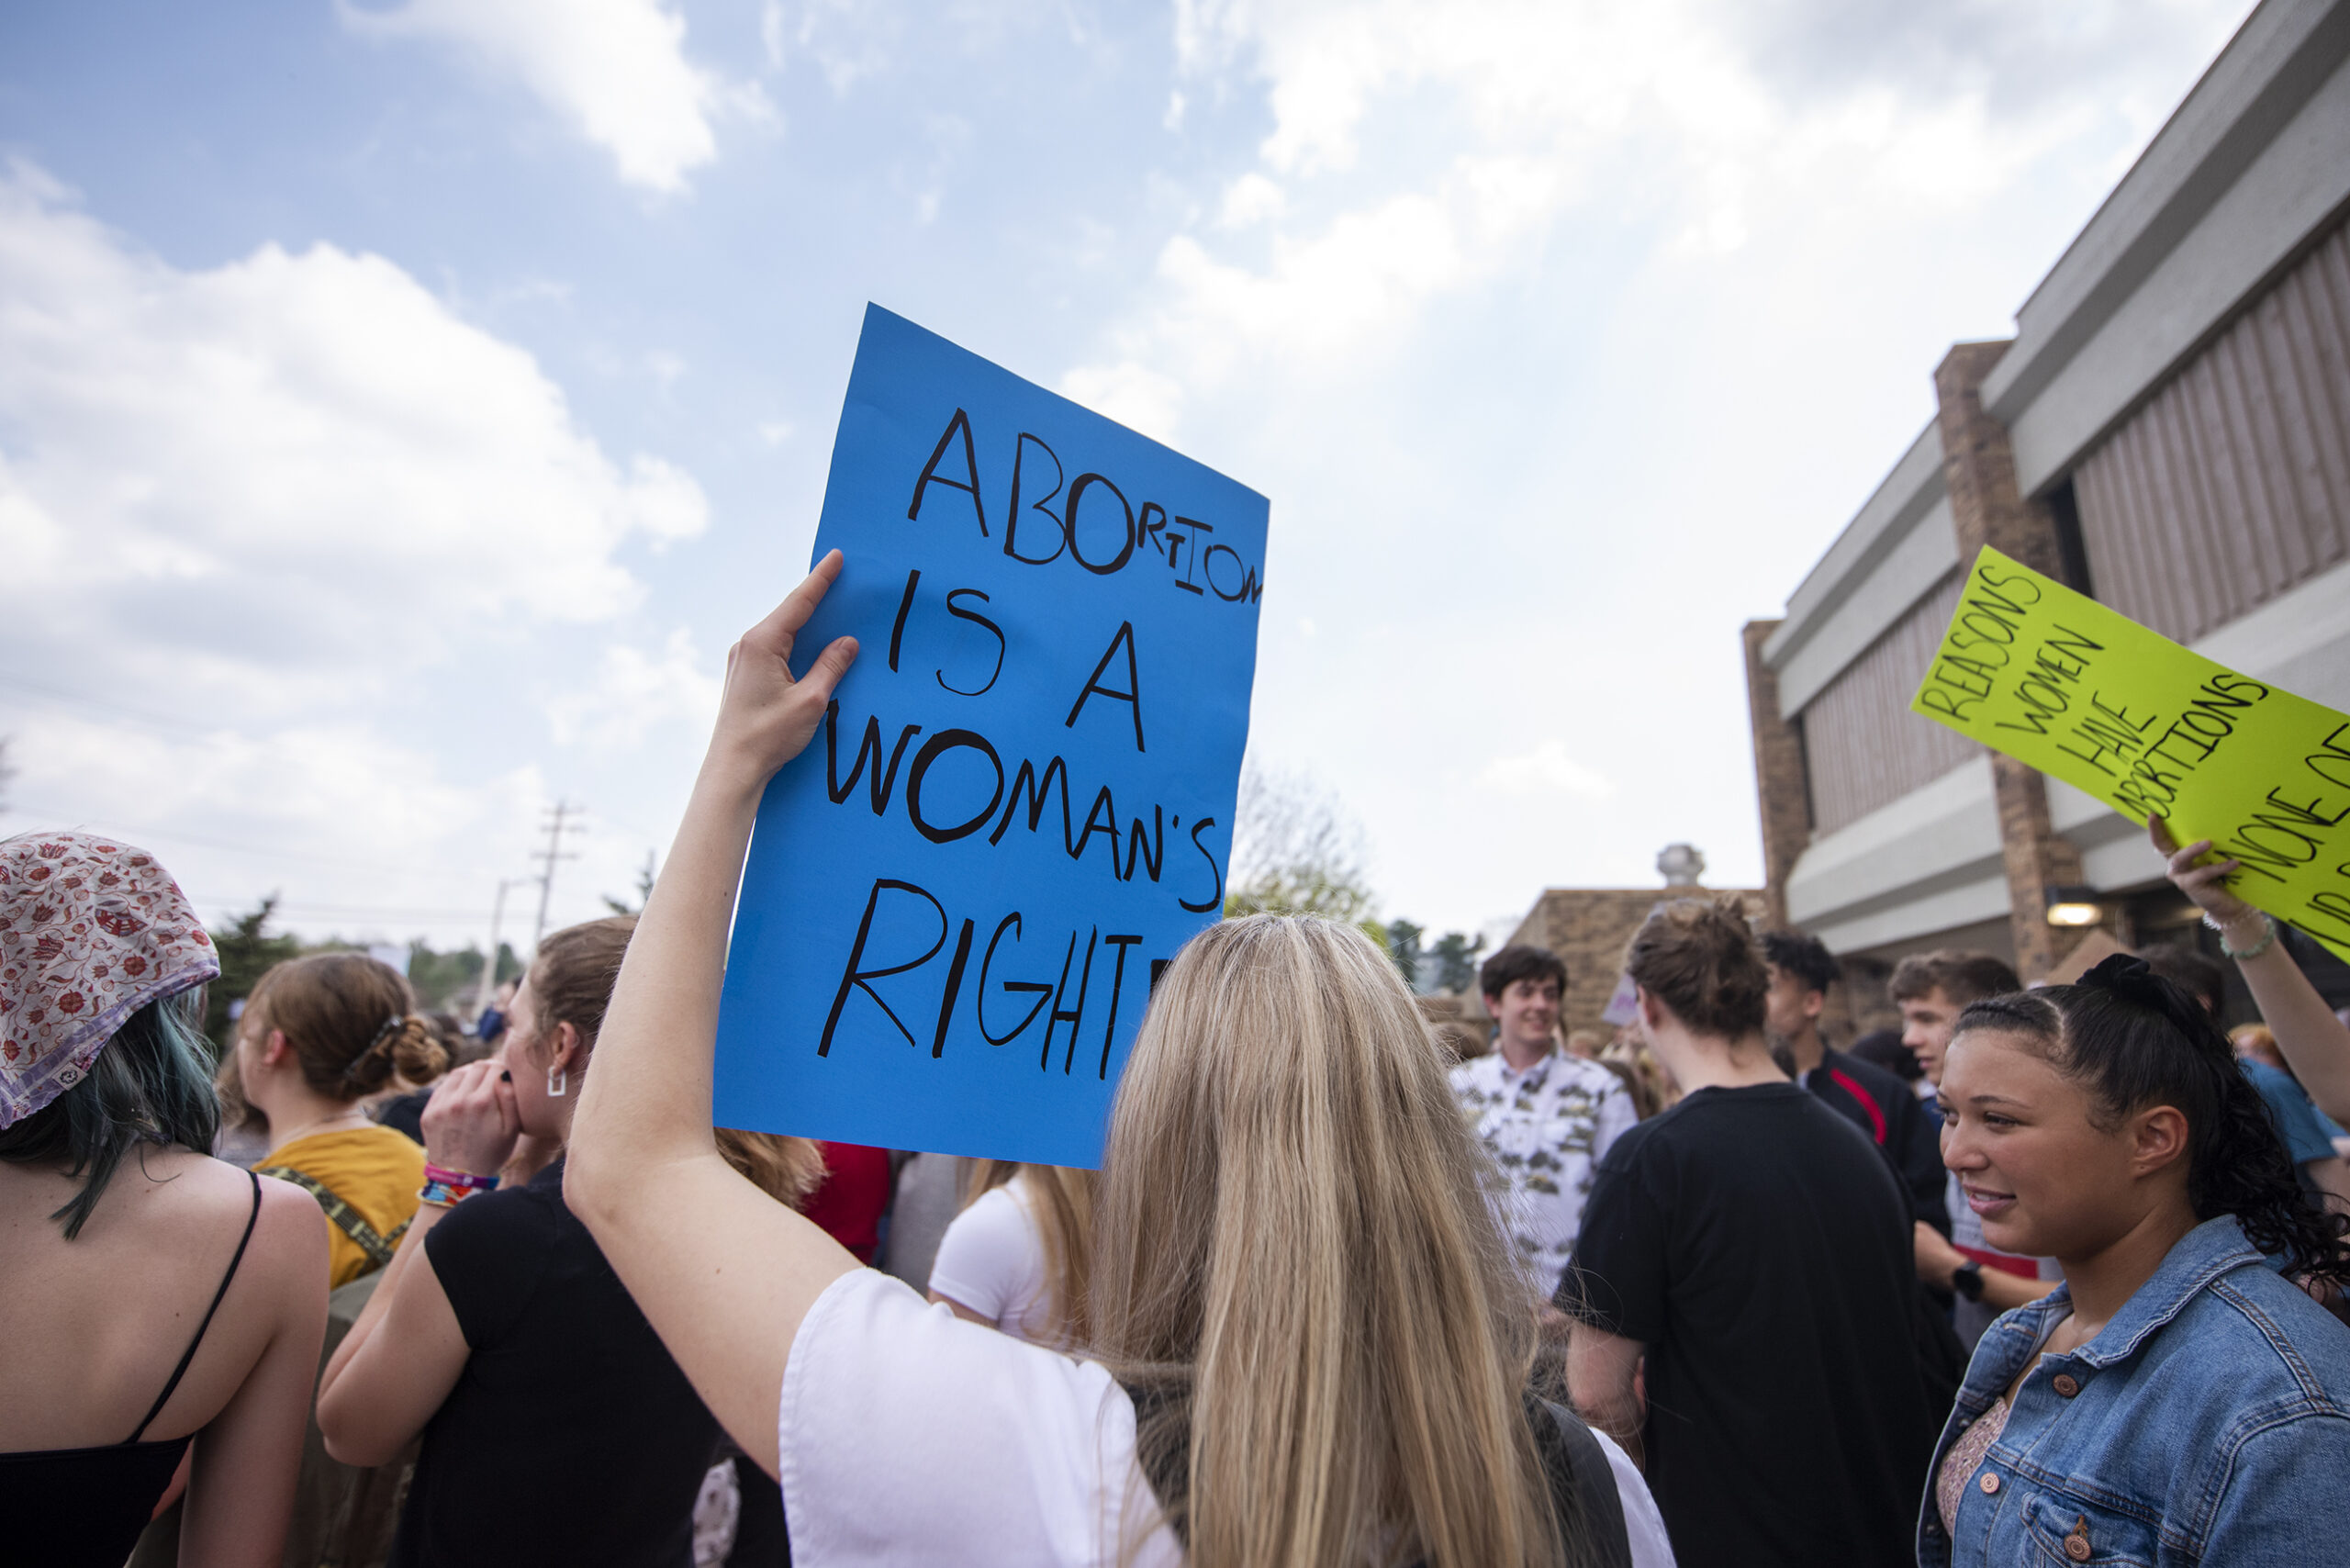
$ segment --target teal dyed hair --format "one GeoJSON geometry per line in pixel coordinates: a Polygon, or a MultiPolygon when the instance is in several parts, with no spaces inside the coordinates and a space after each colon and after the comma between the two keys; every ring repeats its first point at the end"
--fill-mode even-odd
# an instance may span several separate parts
{"type": "Polygon", "coordinates": [[[0,1132],[0,1159],[21,1164],[68,1163],[68,1174],[83,1183],[75,1196],[49,1217],[62,1221],[67,1239],[76,1238],[127,1154],[139,1145],[177,1146],[209,1154],[217,1136],[220,1114],[207,1044],[201,1033],[204,989],[197,987],[148,1004],[131,1014],[98,1054],[83,1079],[45,1107],[0,1132]]]}

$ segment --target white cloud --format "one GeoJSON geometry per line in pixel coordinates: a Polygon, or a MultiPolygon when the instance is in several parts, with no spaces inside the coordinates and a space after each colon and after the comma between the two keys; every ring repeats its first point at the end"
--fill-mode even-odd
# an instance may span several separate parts
{"type": "Polygon", "coordinates": [[[617,465],[574,422],[564,397],[529,354],[461,320],[391,262],[321,245],[293,254],[272,244],[214,270],[177,271],[74,209],[55,184],[22,166],[0,180],[0,539],[17,599],[0,644],[47,635],[81,637],[101,665],[140,666],[183,689],[234,666],[287,687],[368,671],[380,679],[430,663],[476,627],[601,621],[635,603],[641,588],[613,555],[632,536],[658,544],[699,533],[709,509],[692,476],[650,454],[617,465]]]}
{"type": "MultiPolygon", "coordinates": [[[[580,135],[613,156],[621,180],[667,195],[685,189],[687,174],[718,155],[713,120],[728,115],[761,122],[773,119],[773,108],[755,84],[733,84],[688,60],[684,51],[686,19],[657,0],[409,0],[394,10],[379,11],[341,5],[347,25],[376,37],[435,39],[464,48],[491,69],[514,74],[546,106],[565,118],[580,135]]],[[[780,20],[770,5],[761,32],[772,64],[781,63],[780,20]]]]}
{"type": "MultiPolygon", "coordinates": [[[[0,624],[0,671],[23,676],[30,693],[0,679],[0,728],[10,734],[16,812],[0,831],[78,820],[151,845],[196,894],[244,901],[284,886],[297,930],[478,933],[451,904],[488,901],[488,880],[518,871],[546,790],[535,767],[479,757],[492,705],[578,654],[579,629],[623,623],[644,592],[620,554],[700,534],[710,508],[694,477],[656,455],[607,456],[531,355],[464,321],[388,260],[320,245],[292,253],[272,244],[207,270],[171,266],[88,217],[37,169],[0,173],[0,575],[10,593],[0,624]]],[[[714,689],[682,636],[656,651],[584,655],[597,689],[565,713],[587,746],[620,745],[669,716],[707,716],[714,689]]],[[[576,869],[619,889],[651,832],[576,869]]],[[[593,913],[593,888],[581,888],[555,907],[564,919],[593,913]]]]}
{"type": "Polygon", "coordinates": [[[688,731],[706,731],[716,716],[722,682],[719,676],[703,669],[688,632],[675,630],[661,651],[653,655],[623,644],[606,647],[594,687],[563,695],[548,705],[548,717],[554,738],[561,744],[583,743],[597,750],[608,752],[636,746],[655,726],[681,720],[688,731]]]}
{"type": "Polygon", "coordinates": [[[1252,168],[1229,180],[1210,221],[1165,241],[1153,286],[1072,383],[1163,377],[1152,411],[1171,429],[1183,405],[1273,366],[1333,374],[1384,352],[1437,302],[1496,280],[1539,275],[1563,219],[1655,229],[1660,259],[1739,252],[1763,224],[1807,226],[1822,255],[1916,218],[1969,210],[2004,192],[2032,162],[2100,121],[2108,107],[2085,90],[1991,105],[1993,89],[2078,52],[2084,30],[2110,56],[2127,55],[2138,34],[2195,31],[2238,0],[2173,0],[2152,28],[2140,7],[2107,6],[2069,21],[2047,20],[2021,0],[1987,0],[1988,17],[1857,20],[1836,7],[1775,7],[1766,17],[1830,36],[1765,37],[1757,9],[1730,0],[1178,0],[1174,35],[1182,74],[1215,84],[1242,74],[1259,81],[1273,121],[1252,168]],[[1370,135],[1383,137],[1382,157],[1363,153],[1370,135]],[[1603,195],[1617,210],[1587,210],[1603,195]]]}
{"type": "Polygon", "coordinates": [[[760,32],[763,52],[769,71],[780,72],[786,63],[783,11],[778,0],[764,0],[760,19],[760,32]]]}
{"type": "Polygon", "coordinates": [[[1281,215],[1287,204],[1281,187],[1261,173],[1251,171],[1236,179],[1226,189],[1218,213],[1217,227],[1229,230],[1245,229],[1281,215]]]}
{"type": "MultiPolygon", "coordinates": [[[[478,937],[497,874],[518,872],[547,790],[533,767],[476,782],[453,783],[429,756],[349,719],[298,722],[252,734],[223,726],[160,734],[86,716],[43,711],[13,722],[23,775],[10,790],[17,809],[0,812],[0,835],[42,827],[83,826],[119,835],[156,853],[209,922],[219,923],[273,891],[285,896],[276,924],[312,933],[398,939],[426,930],[478,937]]],[[[510,899],[506,936],[516,935],[510,899]]]]}
{"type": "Polygon", "coordinates": [[[1477,776],[1478,784],[1510,796],[1558,794],[1595,800],[1606,799],[1616,791],[1612,782],[1596,770],[1571,758],[1562,739],[1545,739],[1526,755],[1492,758],[1477,776]]]}

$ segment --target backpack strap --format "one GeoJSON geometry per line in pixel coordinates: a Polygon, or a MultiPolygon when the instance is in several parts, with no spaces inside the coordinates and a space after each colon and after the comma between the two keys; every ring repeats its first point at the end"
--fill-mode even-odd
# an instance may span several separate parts
{"type": "Polygon", "coordinates": [[[371,1271],[387,1267],[412,1219],[402,1221],[387,1237],[379,1235],[367,1221],[323,1182],[290,1166],[260,1167],[254,1173],[287,1182],[307,1191],[317,1200],[327,1215],[369,1259],[371,1271]]]}
{"type": "Polygon", "coordinates": [[[1589,1549],[1587,1561],[1597,1568],[1632,1568],[1627,1524],[1608,1457],[1586,1424],[1563,1406],[1540,1398],[1528,1390],[1524,1399],[1562,1533],[1572,1540],[1579,1532],[1589,1549]]]}
{"type": "MultiPolygon", "coordinates": [[[[1586,1425],[1571,1412],[1528,1391],[1522,1403],[1550,1490],[1553,1510],[1563,1537],[1586,1543],[1590,1568],[1631,1568],[1631,1553],[1622,1505],[1607,1456],[1586,1425]]],[[[1120,1381],[1135,1406],[1137,1430],[1137,1463],[1187,1550],[1188,1440],[1184,1426],[1168,1427],[1158,1420],[1181,1396],[1165,1387],[1144,1387],[1120,1381]]]]}

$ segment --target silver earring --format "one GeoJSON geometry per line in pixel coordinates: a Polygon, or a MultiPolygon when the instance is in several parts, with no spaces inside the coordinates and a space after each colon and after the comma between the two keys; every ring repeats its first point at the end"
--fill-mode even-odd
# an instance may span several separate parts
{"type": "Polygon", "coordinates": [[[558,1068],[550,1068],[547,1077],[547,1095],[552,1098],[564,1097],[567,1091],[567,1069],[558,1068]]]}

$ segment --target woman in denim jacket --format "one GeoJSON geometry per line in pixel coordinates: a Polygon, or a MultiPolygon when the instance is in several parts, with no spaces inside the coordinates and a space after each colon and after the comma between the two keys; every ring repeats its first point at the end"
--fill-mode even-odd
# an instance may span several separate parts
{"type": "Polygon", "coordinates": [[[2205,1012],[2132,958],[2115,957],[2076,984],[1988,999],[1961,1015],[1942,1082],[1944,1156],[1995,1248],[2020,1255],[2056,1257],[2066,1282],[2040,1302],[2005,1314],[1982,1338],[1936,1452],[1918,1535],[1919,1564],[2341,1564],[2350,1533],[2350,1333],[2283,1274],[2350,1281],[2349,1222],[2305,1199],[2259,1097],[2205,1012]]]}

